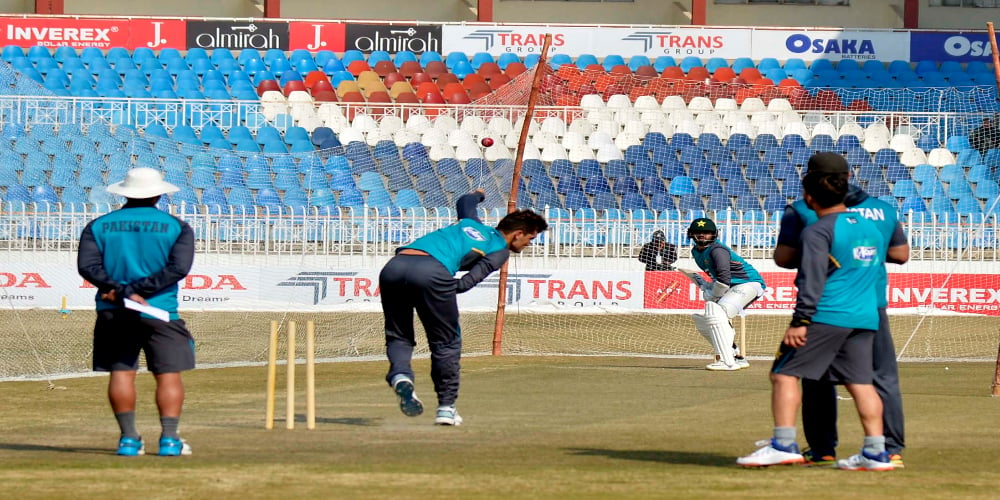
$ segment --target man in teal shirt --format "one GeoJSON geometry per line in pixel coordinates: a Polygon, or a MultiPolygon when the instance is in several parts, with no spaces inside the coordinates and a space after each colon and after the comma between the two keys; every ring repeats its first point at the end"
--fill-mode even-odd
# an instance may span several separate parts
{"type": "Polygon", "coordinates": [[[101,216],[88,224],[81,235],[78,253],[78,270],[81,276],[97,288],[96,299],[97,318],[94,330],[94,371],[110,371],[109,400],[121,430],[118,448],[118,455],[133,456],[145,454],[144,444],[135,424],[136,389],[135,382],[139,352],[145,351],[148,369],[153,373],[157,384],[156,397],[162,429],[158,453],[162,456],[191,455],[191,447],[178,436],[178,426],[184,400],[184,388],[180,373],[195,367],[193,338],[178,314],[178,283],[190,272],[194,255],[194,236],[190,226],[181,220],[155,207],[161,195],[178,191],[177,187],[162,180],[160,172],[151,168],[134,168],[128,172],[124,180],[106,188],[109,192],[126,197],[128,202],[120,209],[101,216]],[[162,309],[169,314],[169,321],[163,321],[125,307],[125,300],[162,309]]]}
{"type": "Polygon", "coordinates": [[[386,380],[397,395],[401,411],[408,416],[417,416],[423,413],[423,405],[414,391],[414,373],[411,366],[412,353],[415,345],[413,315],[415,309],[425,330],[431,355],[431,377],[439,400],[435,421],[436,425],[459,425],[463,422],[455,407],[459,389],[461,342],[457,294],[468,291],[505,263],[511,252],[520,253],[539,234],[548,228],[543,217],[529,210],[520,210],[507,214],[495,228],[484,225],[477,216],[476,206],[486,198],[481,190],[461,196],[457,202],[458,222],[437,230],[401,247],[380,272],[379,283],[385,324],[386,350],[390,365],[386,380]],[[458,279],[453,276],[460,271],[469,271],[458,279]]]}

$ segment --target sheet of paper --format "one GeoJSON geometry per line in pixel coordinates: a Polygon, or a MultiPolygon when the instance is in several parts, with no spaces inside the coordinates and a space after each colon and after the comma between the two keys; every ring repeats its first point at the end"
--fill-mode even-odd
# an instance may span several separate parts
{"type": "Polygon", "coordinates": [[[124,304],[126,308],[143,313],[166,322],[169,322],[170,318],[170,313],[165,310],[151,306],[141,304],[132,300],[126,298],[124,300],[124,304]]]}

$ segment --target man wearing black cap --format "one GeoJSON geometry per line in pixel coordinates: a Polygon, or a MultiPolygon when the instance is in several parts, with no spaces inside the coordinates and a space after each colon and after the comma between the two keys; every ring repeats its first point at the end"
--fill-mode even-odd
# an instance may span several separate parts
{"type": "MultiPolygon", "coordinates": [[[[895,352],[886,312],[887,300],[885,291],[888,286],[886,268],[882,266],[879,286],[882,291],[878,296],[880,321],[873,348],[873,362],[875,373],[874,385],[883,403],[883,416],[886,447],[896,468],[904,466],[901,455],[904,444],[904,423],[895,352]]],[[[832,383],[803,379],[802,415],[804,432],[810,447],[804,454],[807,460],[818,465],[834,464],[836,460],[835,449],[839,440],[836,427],[837,411],[836,390],[832,383]]],[[[895,208],[884,201],[871,197],[857,186],[850,184],[845,202],[848,209],[875,223],[888,245],[886,261],[903,265],[909,258],[909,247],[895,208]]],[[[781,267],[797,269],[800,261],[800,237],[803,229],[817,220],[816,213],[801,199],[786,207],[782,218],[777,245],[774,251],[774,261],[781,267]]],[[[808,162],[807,173],[850,174],[850,169],[844,157],[834,153],[824,152],[813,155],[808,162]]]]}
{"type": "Polygon", "coordinates": [[[716,353],[716,361],[706,366],[709,371],[734,371],[750,366],[734,343],[735,332],[730,320],[742,313],[748,305],[762,296],[766,285],[760,274],[747,262],[727,246],[717,241],[718,231],[715,222],[707,218],[698,218],[692,221],[687,233],[693,244],[691,255],[698,267],[709,275],[711,282],[705,282],[696,274],[689,271],[681,271],[700,284],[705,302],[705,312],[692,315],[697,330],[709,341],[716,353]]]}
{"type": "Polygon", "coordinates": [[[675,244],[667,242],[664,234],[662,230],[657,230],[652,233],[651,241],[643,244],[638,257],[638,260],[646,265],[645,271],[670,271],[674,269],[672,265],[677,260],[677,248],[675,244]]]}

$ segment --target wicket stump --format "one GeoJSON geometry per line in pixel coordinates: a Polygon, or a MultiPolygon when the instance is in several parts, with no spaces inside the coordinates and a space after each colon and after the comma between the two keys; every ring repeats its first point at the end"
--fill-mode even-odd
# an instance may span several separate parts
{"type": "MultiPolygon", "coordinates": [[[[286,342],[287,359],[286,364],[286,429],[295,429],[295,410],[296,400],[295,396],[296,348],[296,324],[293,320],[287,323],[286,342]]],[[[271,430],[274,426],[277,373],[277,364],[280,330],[278,321],[271,321],[269,343],[267,377],[267,390],[265,428],[271,430]]],[[[307,321],[306,326],[306,421],[307,429],[315,429],[316,414],[315,407],[315,325],[313,321],[307,321]]]]}

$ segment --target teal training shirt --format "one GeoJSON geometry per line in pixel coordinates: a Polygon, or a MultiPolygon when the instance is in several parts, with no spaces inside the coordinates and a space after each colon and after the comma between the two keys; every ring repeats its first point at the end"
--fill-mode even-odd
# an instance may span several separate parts
{"type": "MultiPolygon", "coordinates": [[[[848,211],[856,213],[873,222],[888,243],[886,248],[907,244],[906,237],[899,222],[897,210],[886,202],[865,194],[860,201],[853,205],[848,207],[848,211]]],[[[794,202],[791,207],[799,218],[803,226],[807,226],[817,221],[816,213],[808,207],[804,200],[800,199],[794,202]]],[[[879,282],[882,292],[878,297],[878,306],[885,309],[888,305],[887,295],[888,283],[888,274],[886,268],[882,265],[879,282]]],[[[779,243],[783,242],[779,238],[779,243]]]]}
{"type": "Polygon", "coordinates": [[[884,287],[879,286],[881,277],[884,273],[884,260],[887,248],[885,240],[876,224],[851,211],[826,215],[802,231],[802,257],[795,283],[798,288],[795,316],[812,319],[811,321],[840,327],[874,330],[879,328],[878,296],[884,293],[884,287]]]}
{"type": "Polygon", "coordinates": [[[692,256],[699,268],[708,273],[713,280],[729,286],[751,282],[758,282],[762,288],[766,288],[763,278],[751,265],[727,246],[717,241],[700,251],[696,246],[692,247],[692,256]]]}
{"type": "Polygon", "coordinates": [[[411,243],[400,248],[414,249],[424,251],[439,261],[452,274],[457,273],[465,262],[469,262],[470,254],[480,257],[505,249],[509,246],[502,233],[473,219],[463,218],[455,224],[436,230],[421,237],[411,243]]]}
{"type": "Polygon", "coordinates": [[[178,282],[189,272],[194,252],[193,233],[188,225],[179,219],[155,207],[127,205],[121,209],[106,214],[89,223],[82,234],[78,259],[81,275],[97,287],[96,310],[116,309],[120,306],[101,299],[100,295],[114,288],[119,295],[137,293],[145,298],[150,305],[168,311],[173,319],[178,319],[178,282]]]}

